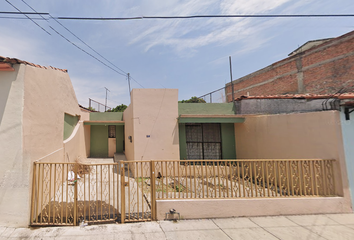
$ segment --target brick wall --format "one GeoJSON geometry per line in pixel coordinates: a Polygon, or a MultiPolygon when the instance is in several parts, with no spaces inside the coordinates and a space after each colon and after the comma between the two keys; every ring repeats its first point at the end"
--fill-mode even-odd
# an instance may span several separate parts
{"type": "MultiPolygon", "coordinates": [[[[234,87],[234,94],[235,98],[248,94],[253,96],[262,95],[290,94],[301,93],[326,94],[336,93],[343,88],[345,92],[354,92],[354,31],[328,41],[317,46],[282,60],[262,69],[241,78],[233,81],[234,87]]],[[[231,85],[229,82],[226,87],[227,98],[230,102],[232,98],[231,91],[231,85]]]]}

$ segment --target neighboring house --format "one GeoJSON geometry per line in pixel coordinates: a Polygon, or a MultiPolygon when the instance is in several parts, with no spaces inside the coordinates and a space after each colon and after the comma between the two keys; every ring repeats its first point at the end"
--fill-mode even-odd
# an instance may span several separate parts
{"type": "Polygon", "coordinates": [[[51,67],[45,67],[17,59],[12,58],[0,57],[0,187],[0,226],[27,226],[29,218],[30,200],[32,177],[32,166],[34,161],[58,162],[73,161],[78,158],[86,158],[84,142],[82,137],[83,129],[81,122],[83,118],[67,71],[51,67]]]}
{"type": "Polygon", "coordinates": [[[354,138],[354,114],[351,114],[354,108],[354,93],[346,93],[344,94],[329,94],[325,95],[307,94],[260,96],[243,96],[235,100],[235,113],[246,116],[249,115],[246,119],[244,126],[239,129],[241,131],[236,130],[236,139],[243,143],[235,148],[244,150],[241,151],[249,151],[246,155],[238,156],[242,158],[319,158],[336,159],[342,174],[342,186],[344,193],[349,189],[351,196],[351,206],[354,207],[354,154],[353,150],[354,138]],[[250,149],[249,146],[257,150],[250,149]]]}
{"type": "MultiPolygon", "coordinates": [[[[264,95],[291,94],[303,93],[322,94],[333,94],[341,92],[354,92],[354,80],[353,76],[354,66],[354,31],[335,38],[317,40],[308,42],[292,52],[289,57],[274,63],[264,68],[233,81],[234,95],[235,98],[245,95],[257,96],[264,95]]],[[[229,103],[232,99],[232,88],[231,83],[226,83],[226,90],[227,100],[229,103]]]]}

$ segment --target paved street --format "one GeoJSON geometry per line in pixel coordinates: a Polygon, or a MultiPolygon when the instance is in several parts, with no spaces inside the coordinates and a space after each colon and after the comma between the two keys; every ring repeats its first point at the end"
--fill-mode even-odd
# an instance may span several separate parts
{"type": "Polygon", "coordinates": [[[173,240],[194,239],[212,240],[245,239],[294,239],[298,240],[303,239],[325,239],[329,240],[354,239],[354,214],[328,214],[324,215],[314,215],[292,216],[237,218],[214,219],[192,220],[181,220],[177,222],[165,221],[138,223],[96,225],[82,227],[48,227],[32,229],[28,228],[16,228],[0,227],[0,239],[86,239],[150,239],[169,239],[173,240]]]}

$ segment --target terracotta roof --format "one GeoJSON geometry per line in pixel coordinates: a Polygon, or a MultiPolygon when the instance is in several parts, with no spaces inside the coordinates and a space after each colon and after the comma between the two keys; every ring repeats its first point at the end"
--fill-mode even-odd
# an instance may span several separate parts
{"type": "Polygon", "coordinates": [[[0,56],[0,66],[3,65],[8,65],[6,69],[10,69],[11,71],[11,64],[23,64],[28,65],[39,68],[48,69],[52,69],[61,71],[66,73],[67,71],[67,69],[61,69],[50,66],[47,67],[21,60],[16,58],[12,58],[0,56]]]}
{"type": "Polygon", "coordinates": [[[341,94],[327,94],[323,95],[319,94],[295,94],[275,95],[270,95],[250,96],[242,96],[234,100],[238,101],[246,99],[328,99],[332,98],[341,99],[354,99],[354,93],[343,93],[341,94]]]}

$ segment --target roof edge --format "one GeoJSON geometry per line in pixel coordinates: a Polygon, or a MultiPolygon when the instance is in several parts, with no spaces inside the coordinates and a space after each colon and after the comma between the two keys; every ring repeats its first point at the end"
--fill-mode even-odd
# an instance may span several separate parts
{"type": "Polygon", "coordinates": [[[69,72],[68,71],[67,69],[62,69],[51,66],[48,66],[48,67],[36,64],[22,60],[16,58],[12,58],[0,56],[0,62],[14,64],[23,64],[39,68],[47,69],[51,69],[61,71],[65,73],[69,72]]]}
{"type": "Polygon", "coordinates": [[[234,101],[238,101],[250,99],[332,99],[354,99],[354,93],[338,93],[336,94],[326,94],[328,95],[322,94],[324,95],[316,94],[294,94],[274,95],[269,95],[251,96],[242,96],[234,99],[236,100],[234,101]]]}

